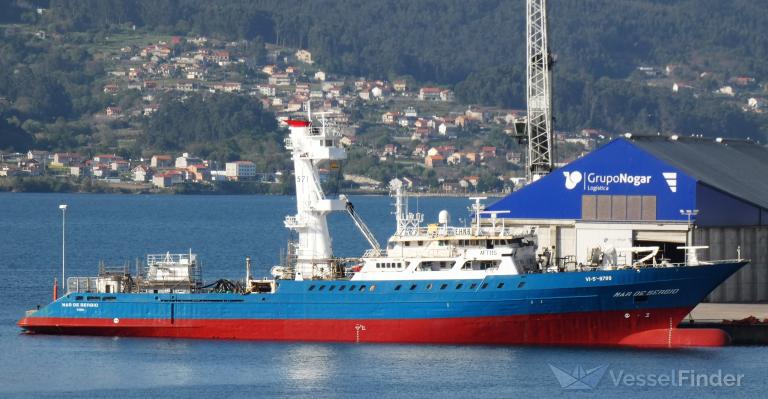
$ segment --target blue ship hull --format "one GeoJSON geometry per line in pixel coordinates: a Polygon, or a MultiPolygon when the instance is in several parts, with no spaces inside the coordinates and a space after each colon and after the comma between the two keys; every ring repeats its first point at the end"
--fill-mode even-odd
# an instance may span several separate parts
{"type": "Polygon", "coordinates": [[[725,343],[722,334],[714,331],[676,330],[677,323],[719,284],[747,263],[735,261],[696,266],[534,274],[515,276],[489,276],[482,280],[355,281],[343,280],[279,280],[275,293],[101,294],[71,292],[22,319],[18,325],[30,332],[64,334],[319,341],[498,344],[628,345],[649,346],[714,345],[725,343]]]}

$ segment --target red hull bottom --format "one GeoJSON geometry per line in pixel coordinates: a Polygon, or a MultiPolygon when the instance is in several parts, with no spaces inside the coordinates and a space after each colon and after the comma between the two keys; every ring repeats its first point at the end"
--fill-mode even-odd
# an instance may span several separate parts
{"type": "Polygon", "coordinates": [[[680,329],[674,328],[690,310],[686,307],[645,311],[586,312],[536,315],[429,319],[377,319],[355,320],[293,319],[136,319],[56,318],[26,317],[18,325],[31,333],[111,336],[286,341],[303,341],[389,343],[453,344],[545,345],[661,347],[666,348],[690,346],[725,346],[729,340],[727,333],[717,329],[680,329]]]}

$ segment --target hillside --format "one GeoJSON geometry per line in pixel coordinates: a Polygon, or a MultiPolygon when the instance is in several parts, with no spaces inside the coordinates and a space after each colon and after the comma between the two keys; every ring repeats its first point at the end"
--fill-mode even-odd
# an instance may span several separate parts
{"type": "MultiPolygon", "coordinates": [[[[207,36],[235,46],[244,63],[223,68],[216,79],[231,79],[255,85],[266,78],[253,66],[265,63],[264,43],[311,50],[316,67],[341,76],[391,80],[404,79],[414,85],[435,84],[454,89],[459,103],[524,109],[524,1],[396,0],[365,2],[349,0],[323,1],[275,0],[212,2],[200,0],[13,0],[0,3],[0,68],[14,73],[0,75],[0,147],[23,149],[33,144],[53,149],[109,148],[134,141],[132,151],[140,150],[142,142],[167,148],[165,144],[185,138],[180,129],[164,131],[161,141],[151,131],[159,120],[130,124],[90,117],[110,106],[134,108],[143,100],[137,92],[109,95],[103,90],[122,48],[137,48],[173,35],[186,37],[207,36]]],[[[768,118],[765,113],[768,72],[768,3],[743,0],[724,2],[713,0],[592,0],[574,1],[550,0],[551,47],[557,59],[553,81],[556,129],[573,132],[589,127],[610,132],[669,133],[768,138],[768,118]]],[[[180,112],[163,121],[164,126],[189,124],[180,112]]],[[[228,148],[185,142],[218,154],[232,153],[228,148]]],[[[229,138],[244,133],[236,126],[227,129],[229,138]]],[[[179,54],[192,48],[185,45],[173,48],[179,54]]],[[[263,128],[256,128],[256,136],[263,136],[263,128]]]]}
{"type": "MultiPolygon", "coordinates": [[[[119,24],[170,34],[206,34],[229,40],[261,38],[266,42],[310,49],[319,65],[333,72],[375,78],[405,77],[420,82],[456,85],[457,95],[462,102],[524,108],[524,1],[398,0],[367,2],[348,0],[307,2],[298,0],[229,1],[223,4],[199,0],[121,0],[111,1],[51,0],[49,10],[36,23],[60,32],[108,30],[119,24]]],[[[768,79],[768,23],[768,3],[743,0],[724,2],[713,0],[599,0],[569,1],[549,1],[552,49],[557,58],[554,81],[557,128],[567,130],[592,127],[616,131],[670,131],[698,134],[767,137],[766,117],[741,112],[748,98],[763,96],[764,88],[759,83],[741,92],[742,96],[735,99],[709,98],[708,94],[739,76],[747,76],[760,83],[768,79]],[[639,66],[652,66],[661,71],[668,64],[685,65],[687,74],[668,76],[669,81],[653,85],[631,79],[639,66]],[[697,89],[699,96],[674,96],[670,87],[679,80],[697,89]]]]}

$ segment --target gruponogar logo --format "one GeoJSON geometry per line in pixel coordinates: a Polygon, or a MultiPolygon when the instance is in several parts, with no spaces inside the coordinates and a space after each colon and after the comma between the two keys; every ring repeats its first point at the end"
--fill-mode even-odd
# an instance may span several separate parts
{"type": "Polygon", "coordinates": [[[549,364],[549,366],[561,387],[562,388],[568,390],[590,390],[595,388],[599,383],[606,371],[608,366],[604,365],[586,370],[580,365],[576,366],[572,373],[549,364]]]}
{"type": "Polygon", "coordinates": [[[565,187],[569,190],[574,189],[581,181],[583,177],[581,172],[577,171],[564,171],[563,173],[565,177],[565,187]]]}
{"type": "Polygon", "coordinates": [[[673,172],[665,172],[664,171],[663,176],[667,184],[671,191],[671,192],[675,193],[677,190],[677,173],[673,172]]]}

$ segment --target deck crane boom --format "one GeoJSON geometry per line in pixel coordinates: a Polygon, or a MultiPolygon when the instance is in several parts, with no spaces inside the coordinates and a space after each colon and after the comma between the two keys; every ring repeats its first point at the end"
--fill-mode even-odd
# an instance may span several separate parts
{"type": "Polygon", "coordinates": [[[527,120],[526,124],[528,140],[528,181],[535,181],[547,174],[553,169],[552,117],[551,112],[551,69],[553,62],[548,45],[546,0],[527,0],[526,8],[527,26],[527,120]]]}
{"type": "Polygon", "coordinates": [[[357,228],[358,228],[364,237],[368,242],[375,254],[381,254],[381,248],[378,242],[373,234],[365,223],[356,211],[355,212],[354,206],[350,200],[344,195],[340,195],[339,198],[340,200],[346,202],[346,208],[348,214],[349,214],[357,228]]]}

